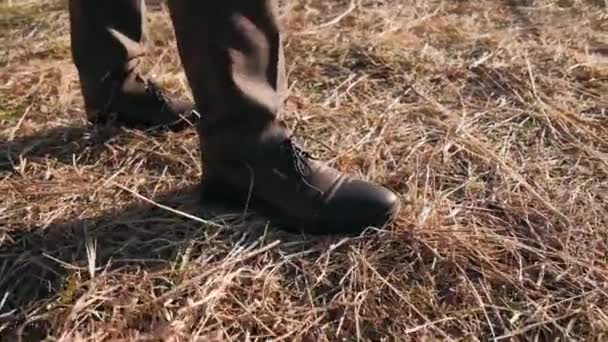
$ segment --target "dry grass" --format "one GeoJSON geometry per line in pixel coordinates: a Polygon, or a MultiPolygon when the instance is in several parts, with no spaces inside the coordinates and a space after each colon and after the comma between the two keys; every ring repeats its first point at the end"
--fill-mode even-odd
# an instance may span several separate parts
{"type": "MultiPolygon", "coordinates": [[[[464,1],[376,0],[335,1],[305,0],[288,2],[284,17],[291,89],[284,116],[311,149],[345,171],[389,185],[409,200],[397,223],[388,230],[350,239],[301,237],[273,230],[264,219],[235,213],[220,215],[198,205],[196,185],[201,171],[195,130],[157,135],[121,129],[87,129],[75,71],[70,62],[66,3],[46,0],[0,2],[0,286],[0,336],[0,340],[89,340],[242,340],[260,338],[279,340],[537,340],[605,340],[608,336],[608,6],[603,0],[493,0],[464,1]],[[171,212],[159,204],[187,214],[171,212]]],[[[187,96],[186,83],[178,62],[168,16],[164,11],[150,13],[150,53],[145,69],[169,89],[187,96]]]]}

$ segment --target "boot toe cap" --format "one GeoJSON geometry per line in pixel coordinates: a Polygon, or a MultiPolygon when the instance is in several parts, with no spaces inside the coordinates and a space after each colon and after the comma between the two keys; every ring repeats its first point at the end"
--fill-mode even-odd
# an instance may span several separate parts
{"type": "Polygon", "coordinates": [[[400,201],[398,196],[390,190],[384,187],[360,180],[349,179],[344,182],[334,193],[322,209],[319,216],[319,227],[322,233],[359,233],[367,228],[371,227],[382,228],[391,222],[396,216],[400,208],[400,201]]]}

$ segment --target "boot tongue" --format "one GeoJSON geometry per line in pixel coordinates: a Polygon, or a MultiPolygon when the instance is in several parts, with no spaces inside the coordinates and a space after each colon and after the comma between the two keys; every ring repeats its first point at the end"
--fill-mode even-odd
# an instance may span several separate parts
{"type": "Polygon", "coordinates": [[[140,95],[145,93],[148,86],[147,82],[136,72],[132,72],[125,78],[121,86],[121,90],[123,94],[127,94],[140,95]]]}
{"type": "Polygon", "coordinates": [[[296,176],[305,178],[310,176],[312,169],[309,163],[309,159],[311,159],[311,155],[305,151],[294,141],[290,131],[282,122],[274,122],[264,129],[260,138],[263,146],[260,152],[263,157],[267,152],[270,157],[278,152],[281,159],[284,159],[285,167],[296,176]]]}
{"type": "Polygon", "coordinates": [[[331,189],[342,179],[341,175],[332,168],[326,166],[296,144],[292,139],[287,139],[281,146],[282,150],[281,155],[287,171],[302,184],[305,184],[309,190],[314,191],[320,195],[324,194],[331,189]]]}

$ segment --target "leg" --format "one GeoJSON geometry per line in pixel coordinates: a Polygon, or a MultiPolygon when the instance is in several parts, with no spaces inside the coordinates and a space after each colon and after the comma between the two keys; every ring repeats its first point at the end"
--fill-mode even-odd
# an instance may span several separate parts
{"type": "Polygon", "coordinates": [[[225,0],[221,1],[171,0],[170,5],[180,53],[197,105],[203,115],[199,127],[203,158],[204,174],[203,183],[205,196],[223,196],[235,200],[243,200],[240,204],[247,206],[250,199],[257,201],[309,232],[320,233],[358,232],[369,226],[384,226],[394,217],[399,207],[399,201],[395,194],[385,188],[348,177],[320,162],[314,160],[291,141],[291,134],[276,118],[281,103],[279,93],[282,81],[280,36],[270,0],[225,0]]]}
{"type": "Polygon", "coordinates": [[[156,85],[143,79],[135,70],[140,57],[145,53],[141,43],[143,32],[143,0],[115,0],[111,1],[93,0],[70,0],[70,14],[72,49],[72,56],[79,73],[82,91],[89,120],[95,122],[102,122],[109,119],[110,114],[116,115],[116,120],[125,124],[150,126],[170,124],[179,121],[180,116],[190,111],[191,105],[186,102],[174,100],[162,93],[156,85]]]}
{"type": "Polygon", "coordinates": [[[237,117],[240,122],[256,123],[267,122],[273,118],[279,104],[276,92],[284,78],[277,67],[280,63],[280,36],[271,11],[270,1],[241,1],[237,0],[217,1],[200,1],[177,0],[169,2],[177,37],[180,56],[190,83],[196,103],[208,118],[207,123],[231,120],[237,117]],[[263,120],[257,116],[267,116],[263,120]]]}

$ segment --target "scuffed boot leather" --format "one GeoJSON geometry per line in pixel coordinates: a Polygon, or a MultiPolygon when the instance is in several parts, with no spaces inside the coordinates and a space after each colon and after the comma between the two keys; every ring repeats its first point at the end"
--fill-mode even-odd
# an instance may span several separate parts
{"type": "Polygon", "coordinates": [[[220,199],[237,206],[241,209],[252,207],[278,220],[285,229],[315,234],[357,234],[369,227],[382,228],[392,222],[400,208],[400,202],[396,194],[384,187],[347,176],[321,162],[314,159],[291,140],[287,130],[277,123],[273,123],[258,136],[241,136],[239,146],[226,140],[213,141],[214,135],[203,141],[204,151],[203,199],[212,201],[220,199]]]}

